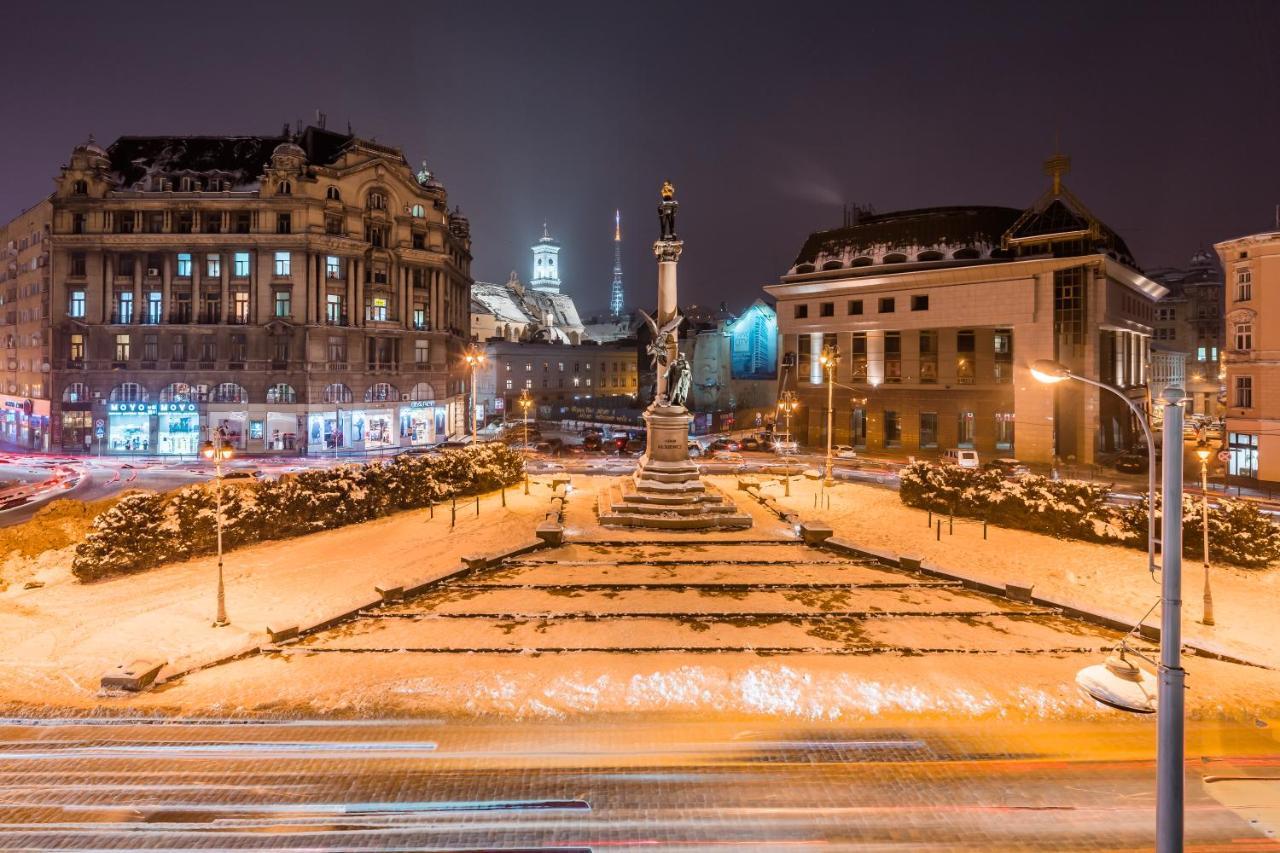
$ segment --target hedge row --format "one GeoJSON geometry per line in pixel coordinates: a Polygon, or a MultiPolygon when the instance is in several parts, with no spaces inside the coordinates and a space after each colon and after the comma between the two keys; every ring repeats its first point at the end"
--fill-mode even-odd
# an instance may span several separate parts
{"type": "MultiPolygon", "coordinates": [[[[1145,549],[1148,523],[1146,498],[1120,509],[1107,503],[1109,487],[1072,480],[1054,480],[1038,475],[1026,475],[1009,481],[996,472],[917,462],[901,469],[900,499],[909,506],[985,520],[998,525],[1034,531],[1061,538],[1119,543],[1145,549]]],[[[1210,560],[1250,567],[1262,567],[1280,559],[1280,529],[1251,502],[1215,498],[1209,510],[1210,560]]],[[[1184,495],[1182,510],[1184,553],[1198,556],[1203,552],[1201,502],[1192,496],[1184,495]]]]}
{"type": "MultiPolygon", "coordinates": [[[[485,444],[423,455],[401,455],[391,460],[310,470],[275,480],[223,486],[223,549],[339,527],[381,517],[400,510],[419,508],[458,496],[488,491],[518,482],[523,477],[523,456],[502,444],[485,444]]],[[[216,485],[201,483],[168,494],[130,493],[94,520],[92,531],[76,549],[72,571],[82,582],[142,570],[161,564],[212,553],[216,550],[216,485]]]]}

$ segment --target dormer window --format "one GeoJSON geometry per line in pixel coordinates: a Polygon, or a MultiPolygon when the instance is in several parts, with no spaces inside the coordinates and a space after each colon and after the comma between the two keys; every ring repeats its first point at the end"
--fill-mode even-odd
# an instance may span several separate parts
{"type": "Polygon", "coordinates": [[[180,192],[191,192],[193,189],[193,179],[190,177],[184,177],[180,179],[180,192]]]}
{"type": "Polygon", "coordinates": [[[82,196],[87,195],[87,182],[83,180],[77,180],[73,182],[72,189],[73,196],[74,195],[82,196]]]}
{"type": "Polygon", "coordinates": [[[282,195],[291,195],[292,191],[291,183],[288,181],[281,181],[278,186],[277,194],[282,195]]]}
{"type": "Polygon", "coordinates": [[[335,186],[329,186],[326,191],[326,199],[332,201],[340,201],[341,198],[339,189],[335,186]]]}

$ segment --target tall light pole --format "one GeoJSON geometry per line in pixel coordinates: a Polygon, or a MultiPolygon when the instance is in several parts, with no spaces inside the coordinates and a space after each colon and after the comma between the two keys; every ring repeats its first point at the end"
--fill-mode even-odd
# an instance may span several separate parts
{"type": "Polygon", "coordinates": [[[828,486],[833,485],[833,458],[832,454],[833,410],[833,396],[835,384],[834,376],[836,367],[839,361],[839,350],[833,346],[828,346],[823,349],[820,362],[825,371],[828,389],[828,397],[826,435],[826,454],[824,484],[828,486]]]}
{"type": "MultiPolygon", "coordinates": [[[[798,406],[798,402],[794,391],[789,389],[782,393],[778,403],[778,409],[785,415],[786,433],[786,441],[790,443],[793,439],[791,433],[791,415],[798,406]]],[[[788,467],[785,476],[785,496],[790,497],[790,468],[788,467]]]]}
{"type": "Polygon", "coordinates": [[[530,488],[528,464],[528,419],[529,409],[533,402],[529,394],[529,388],[523,389],[518,402],[523,412],[523,441],[522,456],[525,476],[524,495],[530,494],[530,488]]]}
{"type": "MultiPolygon", "coordinates": [[[[1165,457],[1162,475],[1162,502],[1168,521],[1162,528],[1161,623],[1156,712],[1158,733],[1157,756],[1156,853],[1180,853],[1183,848],[1184,826],[1184,735],[1185,671],[1180,667],[1181,620],[1182,525],[1181,520],[1183,464],[1181,452],[1171,452],[1165,457]],[[1177,514],[1168,516],[1169,507],[1177,514]]],[[[1148,441],[1151,493],[1149,499],[1149,566],[1154,572],[1154,447],[1149,426],[1141,412],[1128,398],[1110,386],[1077,375],[1061,364],[1050,360],[1039,360],[1030,367],[1035,378],[1050,384],[1071,378],[1109,391],[1122,398],[1135,413],[1148,441]]],[[[1163,440],[1166,448],[1181,448],[1183,427],[1182,388],[1170,387],[1163,391],[1163,440]]]]}
{"type": "Polygon", "coordinates": [[[477,368],[485,363],[486,358],[484,351],[473,345],[465,354],[465,360],[470,369],[471,387],[470,403],[472,426],[472,444],[477,443],[478,419],[476,400],[476,378],[477,368]]]}
{"type": "Polygon", "coordinates": [[[1209,521],[1208,489],[1207,484],[1208,462],[1213,449],[1202,439],[1198,444],[1195,451],[1201,466],[1202,512],[1203,568],[1204,575],[1202,624],[1209,626],[1215,625],[1210,579],[1209,521]]]}
{"type": "Polygon", "coordinates": [[[222,461],[232,457],[232,448],[227,441],[224,427],[219,426],[210,430],[210,439],[202,445],[201,452],[206,459],[211,459],[215,462],[216,500],[217,569],[217,611],[213,627],[221,627],[229,624],[226,612],[224,582],[223,549],[223,528],[222,495],[223,484],[222,461]]]}

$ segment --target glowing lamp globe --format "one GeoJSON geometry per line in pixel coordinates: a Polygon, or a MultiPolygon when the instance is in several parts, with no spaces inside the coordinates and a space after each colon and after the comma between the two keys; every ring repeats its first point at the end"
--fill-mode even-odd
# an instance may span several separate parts
{"type": "Polygon", "coordinates": [[[1152,674],[1138,667],[1122,653],[1108,657],[1105,663],[1084,668],[1076,675],[1076,682],[1085,693],[1099,703],[1115,709],[1135,713],[1147,714],[1156,712],[1157,682],[1152,674]]]}
{"type": "Polygon", "coordinates": [[[1070,372],[1064,365],[1052,360],[1043,359],[1033,362],[1030,369],[1033,376],[1037,381],[1047,384],[1053,384],[1070,378],[1070,372]]]}

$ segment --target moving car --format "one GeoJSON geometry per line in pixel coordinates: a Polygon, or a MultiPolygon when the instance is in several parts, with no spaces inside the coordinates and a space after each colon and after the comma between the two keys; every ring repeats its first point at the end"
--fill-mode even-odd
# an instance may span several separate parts
{"type": "Polygon", "coordinates": [[[855,450],[852,446],[846,445],[835,445],[833,448],[833,454],[836,458],[845,459],[854,459],[858,457],[855,450]]]}
{"type": "Polygon", "coordinates": [[[944,464],[955,465],[962,468],[971,469],[976,469],[980,467],[980,461],[978,453],[974,450],[966,449],[952,448],[945,451],[942,455],[940,461],[944,464]]]}
{"type": "Polygon", "coordinates": [[[793,454],[798,452],[798,444],[789,433],[776,433],[773,439],[772,448],[777,454],[793,454]]]}
{"type": "Polygon", "coordinates": [[[698,442],[691,440],[687,444],[689,458],[696,458],[702,455],[702,449],[698,442]]]}
{"type": "Polygon", "coordinates": [[[602,438],[600,434],[596,432],[590,432],[585,435],[582,444],[583,450],[594,451],[600,450],[602,446],[602,438]]]}
{"type": "Polygon", "coordinates": [[[985,469],[996,471],[1005,477],[1016,478],[1030,473],[1030,467],[1013,458],[998,458],[986,464],[985,469]]]}
{"type": "Polygon", "coordinates": [[[724,450],[717,450],[712,455],[710,461],[714,463],[741,465],[745,462],[744,458],[739,454],[735,452],[724,450]]]}
{"type": "Polygon", "coordinates": [[[1129,450],[1117,457],[1113,464],[1117,471],[1132,473],[1147,473],[1149,465],[1148,453],[1144,450],[1129,450]]]}
{"type": "Polygon", "coordinates": [[[761,441],[755,437],[749,436],[742,439],[740,443],[740,449],[744,451],[756,451],[762,449],[761,441]]]}
{"type": "Polygon", "coordinates": [[[713,440],[709,446],[709,450],[716,451],[722,450],[727,451],[737,451],[741,449],[739,444],[736,440],[726,437],[720,437],[713,440]]]}

